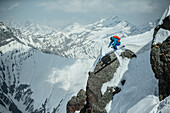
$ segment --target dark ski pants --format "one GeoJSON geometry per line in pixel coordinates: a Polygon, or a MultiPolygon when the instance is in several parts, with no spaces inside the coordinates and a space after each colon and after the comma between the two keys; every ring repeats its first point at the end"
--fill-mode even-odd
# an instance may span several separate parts
{"type": "Polygon", "coordinates": [[[116,42],[115,46],[113,43],[112,45],[115,50],[117,50],[117,46],[121,45],[120,44],[120,42],[116,42]]]}

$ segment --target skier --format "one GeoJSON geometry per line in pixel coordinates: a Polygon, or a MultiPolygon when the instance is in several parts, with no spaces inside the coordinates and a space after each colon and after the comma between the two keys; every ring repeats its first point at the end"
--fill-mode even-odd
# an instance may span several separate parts
{"type": "Polygon", "coordinates": [[[115,52],[117,50],[117,46],[119,46],[121,44],[120,39],[121,38],[117,36],[114,36],[110,37],[111,42],[110,43],[108,47],[108,48],[112,45],[111,49],[112,48],[114,48],[115,52]]]}
{"type": "Polygon", "coordinates": [[[154,30],[152,43],[153,45],[153,42],[157,33],[158,32],[160,28],[167,30],[170,30],[170,15],[168,16],[164,19],[162,24],[157,26],[156,27],[154,30]]]}

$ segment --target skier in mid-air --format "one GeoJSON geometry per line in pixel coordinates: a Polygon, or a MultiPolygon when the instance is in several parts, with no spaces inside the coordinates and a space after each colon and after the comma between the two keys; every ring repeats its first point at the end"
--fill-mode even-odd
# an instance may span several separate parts
{"type": "Polygon", "coordinates": [[[113,47],[115,51],[117,50],[117,46],[119,46],[121,44],[120,39],[121,38],[117,36],[114,36],[110,37],[110,39],[111,41],[108,47],[109,49],[110,45],[112,49],[113,47]]]}

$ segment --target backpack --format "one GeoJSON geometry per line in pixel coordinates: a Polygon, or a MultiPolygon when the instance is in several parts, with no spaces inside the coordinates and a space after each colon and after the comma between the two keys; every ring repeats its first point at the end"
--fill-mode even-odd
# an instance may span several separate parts
{"type": "Polygon", "coordinates": [[[120,37],[116,36],[113,36],[113,37],[118,39],[118,42],[120,42],[120,37]]]}

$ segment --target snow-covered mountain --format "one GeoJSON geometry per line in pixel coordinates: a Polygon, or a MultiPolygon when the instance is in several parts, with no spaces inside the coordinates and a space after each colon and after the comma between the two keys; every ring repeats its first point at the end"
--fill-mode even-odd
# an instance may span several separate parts
{"type": "Polygon", "coordinates": [[[87,72],[90,68],[94,60],[86,59],[69,59],[65,58],[55,55],[46,54],[36,50],[17,41],[11,30],[2,23],[0,25],[1,42],[0,40],[0,54],[1,52],[0,61],[0,92],[1,90],[0,99],[0,113],[7,113],[11,112],[16,113],[24,112],[22,113],[33,112],[58,112],[62,113],[66,112],[66,104],[69,98],[79,90],[82,88],[84,89],[87,78],[87,72]]]}
{"type": "MultiPolygon", "coordinates": [[[[35,29],[29,27],[28,31],[24,27],[25,31],[13,28],[9,28],[1,22],[0,25],[0,97],[0,112],[5,113],[31,113],[29,112],[38,113],[44,113],[48,112],[53,113],[66,113],[67,102],[71,99],[72,96],[75,96],[80,89],[86,90],[87,80],[93,78],[88,76],[88,71],[94,71],[97,61],[112,49],[106,48],[109,42],[108,37],[116,34],[122,37],[122,44],[126,48],[118,50],[115,54],[119,65],[111,80],[105,83],[102,83],[100,91],[101,95],[99,96],[103,96],[108,86],[118,86],[121,90],[118,94],[114,95],[113,99],[108,103],[105,109],[109,113],[157,113],[161,112],[166,113],[169,111],[170,102],[170,98],[168,97],[160,103],[158,95],[158,83],[151,68],[150,59],[151,44],[153,29],[145,26],[140,27],[132,25],[126,21],[121,21],[116,17],[109,17],[93,24],[82,26],[77,23],[69,26],[59,31],[57,30],[53,30],[47,33],[41,34],[40,31],[44,31],[39,27],[38,31],[34,25],[35,29]],[[138,57],[130,59],[121,57],[120,54],[124,52],[126,49],[131,50],[138,57]],[[121,84],[121,80],[125,80],[124,86],[121,84]],[[144,28],[148,28],[145,32],[144,28]],[[98,59],[94,60],[98,55],[98,59]]],[[[157,36],[156,42],[162,42],[166,38],[160,38],[169,36],[170,31],[161,30],[157,36]]],[[[167,12],[164,17],[169,13],[169,9],[167,12]]],[[[109,70],[105,70],[104,72],[109,72],[109,70]]],[[[154,25],[153,23],[148,26],[154,25]]]]}
{"type": "Polygon", "coordinates": [[[155,26],[156,22],[150,22],[150,24],[148,24],[141,26],[136,26],[126,21],[122,21],[117,17],[110,17],[106,19],[103,19],[93,24],[82,26],[77,23],[70,25],[67,26],[61,30],[57,30],[53,28],[41,26],[34,24],[30,22],[29,21],[22,25],[11,24],[7,23],[11,26],[14,26],[19,29],[13,29],[13,31],[16,37],[25,44],[32,47],[47,53],[51,53],[70,58],[96,58],[99,53],[100,48],[104,45],[109,43],[108,37],[112,36],[113,35],[117,35],[123,38],[132,35],[140,34],[150,30],[151,29],[155,26]]]}
{"type": "Polygon", "coordinates": [[[23,22],[19,23],[11,20],[12,21],[5,21],[5,23],[8,27],[12,28],[12,27],[16,29],[18,29],[23,32],[28,34],[39,35],[43,35],[56,31],[58,31],[57,28],[55,28],[51,26],[39,25],[30,21],[23,22]]]}

